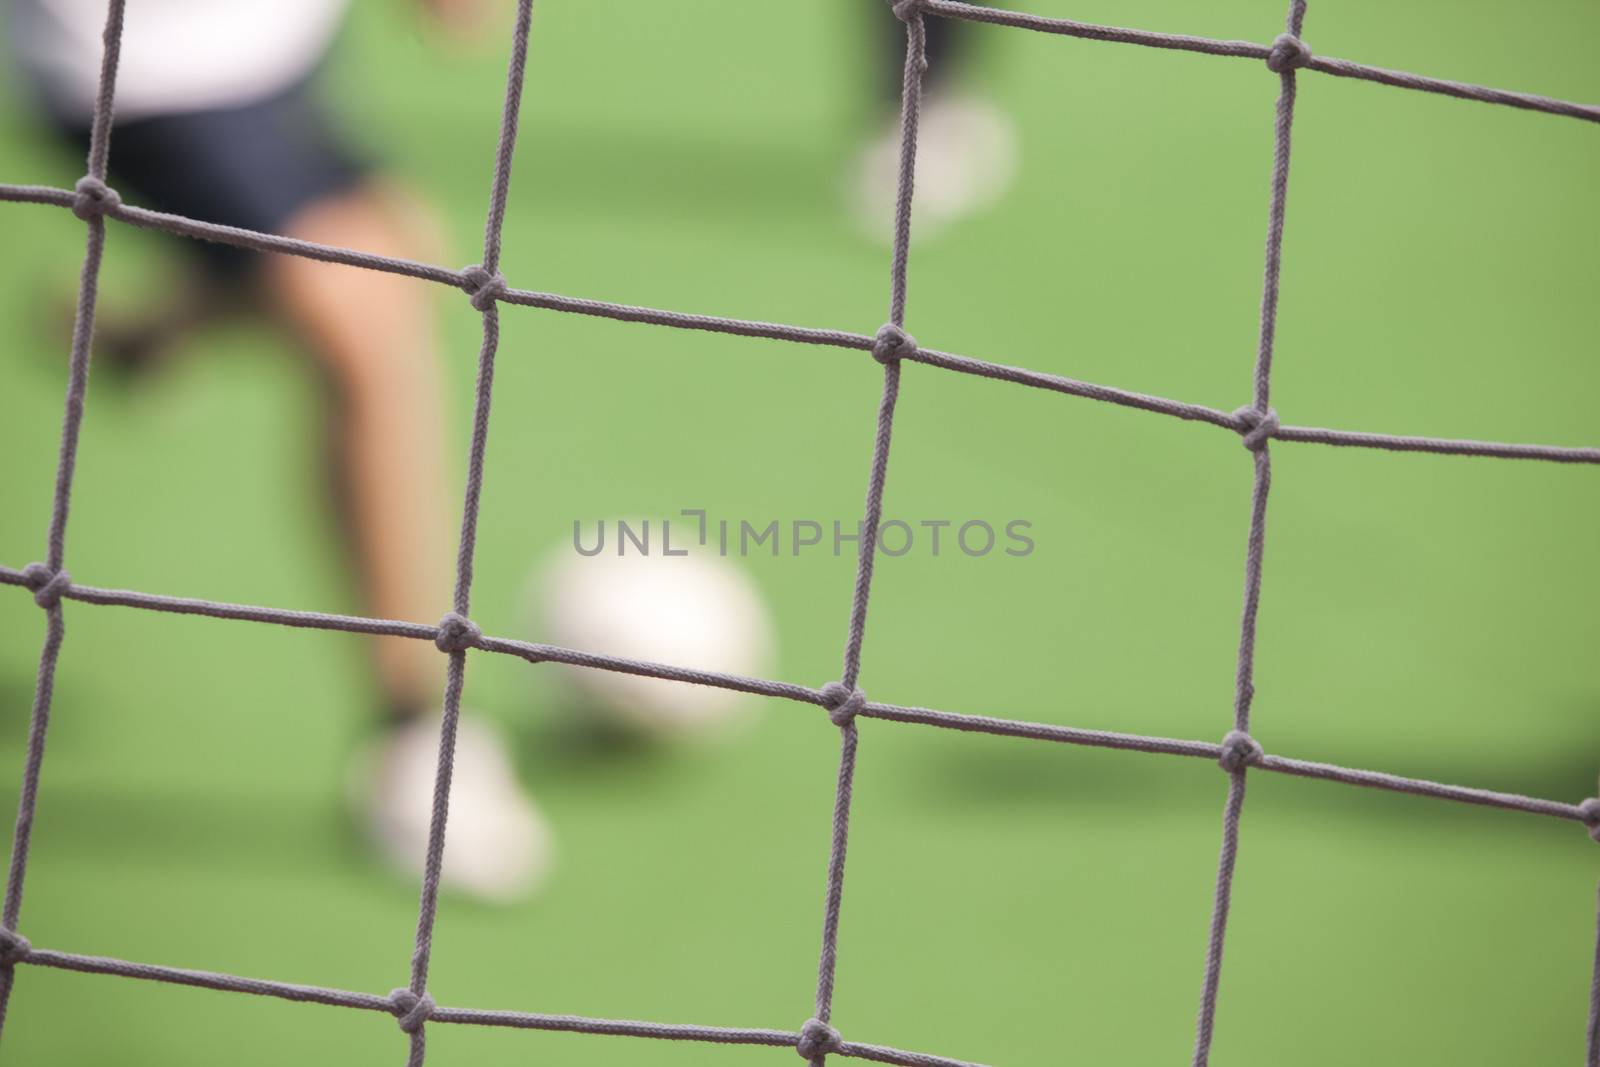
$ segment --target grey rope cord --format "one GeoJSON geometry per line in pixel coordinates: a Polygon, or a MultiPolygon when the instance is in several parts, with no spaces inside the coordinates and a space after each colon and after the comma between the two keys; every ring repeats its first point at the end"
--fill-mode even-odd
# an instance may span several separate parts
{"type": "Polygon", "coordinates": [[[408,989],[391,994],[402,1031],[410,1038],[407,1067],[422,1067],[425,1060],[427,1020],[435,1009],[427,985],[437,907],[467,650],[482,633],[468,618],[499,327],[496,297],[505,282],[498,269],[530,33],[532,0],[519,0],[507,76],[481,266],[468,268],[461,274],[470,287],[471,303],[482,315],[482,334],[452,612],[442,618],[436,644],[449,655],[433,803],[408,989]]]}
{"type": "MultiPolygon", "coordinates": [[[[385,996],[368,993],[34,948],[24,943],[13,962],[87,974],[96,974],[388,1014],[396,1014],[396,993],[385,996]]],[[[793,1047],[801,1037],[798,1033],[774,1029],[711,1026],[434,1006],[430,1010],[427,1022],[752,1046],[793,1047]]],[[[840,1055],[884,1063],[934,1067],[976,1067],[963,1061],[882,1046],[847,1043],[838,1050],[840,1055]]]]}
{"type": "Polygon", "coordinates": [[[56,670],[65,633],[60,592],[71,583],[64,566],[66,528],[84,410],[99,277],[106,237],[103,209],[116,203],[115,195],[105,186],[116,77],[120,56],[124,0],[109,0],[103,34],[102,64],[92,113],[86,175],[78,184],[71,210],[84,220],[87,234],[71,343],[67,389],[47,541],[46,564],[31,569],[36,603],[46,611],[46,633],[39,661],[29,723],[27,748],[4,897],[0,910],[0,929],[12,932],[6,953],[0,960],[0,1032],[3,1027],[15,978],[14,952],[28,943],[17,934],[53,695],[56,670]]]}
{"type": "Polygon", "coordinates": [[[1600,889],[1597,889],[1596,941],[1592,973],[1586,1047],[1586,1067],[1600,1067],[1600,889]]]}
{"type": "MultiPolygon", "coordinates": [[[[880,343],[876,337],[852,332],[674,311],[501,286],[493,296],[497,302],[627,322],[872,352],[880,343]]],[[[284,254],[417,278],[475,292],[479,279],[465,271],[194,220],[119,203],[103,209],[103,215],[139,227],[266,252],[284,254]]],[[[1237,416],[1214,408],[912,345],[901,351],[898,358],[939,368],[1194,421],[1242,433],[1237,416]]],[[[1270,434],[1276,440],[1386,450],[1600,465],[1600,448],[1503,443],[1435,437],[1402,436],[1311,427],[1280,426],[1270,434]]],[[[39,203],[71,208],[80,194],[50,187],[0,184],[0,201],[39,203]]],[[[1267,47],[1253,46],[1263,57],[1271,51],[1267,47]]]]}
{"type": "Polygon", "coordinates": [[[901,115],[901,139],[891,269],[889,321],[878,332],[872,347],[873,358],[883,366],[883,379],[841,678],[823,689],[826,708],[840,732],[840,751],[827,873],[824,915],[813,1016],[802,1028],[796,1051],[814,1067],[823,1067],[828,1054],[844,1048],[843,1038],[830,1024],[837,962],[837,945],[859,733],[854,720],[867,701],[857,686],[896,405],[899,391],[902,357],[916,349],[915,341],[904,332],[911,218],[922,79],[926,66],[925,29],[917,0],[892,0],[892,11],[904,23],[906,36],[901,115]]]}
{"type": "MultiPolygon", "coordinates": [[[[98,588],[74,583],[60,591],[61,598],[85,603],[338,632],[386,635],[437,642],[442,628],[428,624],[262,607],[98,588]]],[[[962,731],[1122,750],[1219,759],[1223,748],[1217,743],[1094,730],[867,701],[854,712],[861,717],[962,731]]],[[[714,687],[828,708],[832,694],[798,684],[754,678],[484,635],[476,638],[470,646],[479,650],[510,655],[535,663],[550,662],[714,687]]],[[[1254,769],[1578,820],[1581,811],[1574,805],[1272,755],[1264,755],[1254,769]]],[[[0,565],[0,585],[31,588],[26,572],[0,565]]]]}
{"type": "MultiPolygon", "coordinates": [[[[386,635],[437,642],[441,631],[437,625],[254,606],[105,589],[73,583],[59,592],[62,599],[93,604],[339,632],[386,635]]],[[[867,701],[855,713],[862,717],[962,731],[1122,750],[1219,759],[1223,748],[1217,743],[1094,730],[867,701]]],[[[831,694],[796,684],[651,662],[485,635],[475,639],[471,648],[515,656],[531,662],[550,662],[720,688],[827,708],[831,694]]],[[[1271,755],[1264,755],[1254,769],[1577,820],[1583,818],[1575,805],[1271,755]]],[[[0,565],[0,585],[31,588],[26,572],[0,565]]]]}
{"type": "Polygon", "coordinates": [[[1600,106],[1579,104],[1537,95],[1497,89],[1381,68],[1341,59],[1313,56],[1303,69],[1349,78],[1469,100],[1570,117],[1592,122],[1600,122],[1600,106]]]}
{"type": "Polygon", "coordinates": [[[309,259],[413,277],[455,287],[465,285],[462,272],[403,259],[321,244],[296,238],[269,234],[187,218],[129,205],[123,205],[108,214],[135,227],[224,244],[260,252],[292,255],[309,259]]]}
{"type": "Polygon", "coordinates": [[[978,6],[946,0],[924,0],[923,8],[927,13],[953,19],[994,24],[1045,33],[1113,43],[1124,43],[1160,49],[1187,51],[1220,56],[1265,59],[1270,48],[1253,42],[1214,39],[1107,26],[1060,18],[1051,18],[1003,8],[978,6]]]}
{"type": "MultiPolygon", "coordinates": [[[[989,23],[1078,38],[1229,57],[1267,60],[1272,47],[1250,42],[1171,34],[1093,24],[1066,19],[1044,17],[1006,9],[976,6],[951,0],[924,0],[924,12],[958,20],[989,23]]],[[[1380,68],[1346,60],[1309,56],[1302,69],[1403,88],[1569,117],[1600,123],[1600,106],[1581,104],[1537,95],[1497,89],[1380,68]]]]}
{"type": "Polygon", "coordinates": [[[1316,428],[1283,426],[1272,432],[1273,440],[1315,443],[1339,447],[1353,447],[1402,452],[1423,452],[1437,454],[1488,457],[1522,460],[1541,460],[1550,462],[1591,464],[1600,462],[1600,448],[1571,448],[1525,444],[1510,444],[1470,440],[1388,435],[1316,428]]]}
{"type": "MultiPolygon", "coordinates": [[[[495,292],[496,302],[628,322],[871,352],[880,346],[879,338],[852,332],[682,312],[505,287],[495,292]]],[[[105,209],[104,216],[145,228],[247,248],[404,275],[476,293],[478,279],[464,271],[202,222],[121,204],[105,209]]],[[[1191,421],[1202,422],[1235,432],[1246,432],[1237,415],[1214,408],[918,346],[906,346],[898,355],[902,360],[1191,421]]],[[[1600,465],[1600,448],[1490,442],[1476,440],[1387,434],[1285,425],[1271,431],[1274,440],[1382,450],[1600,465]]],[[[71,208],[79,194],[69,190],[0,184],[0,201],[42,203],[71,208]]]]}
{"type": "Polygon", "coordinates": [[[49,186],[25,185],[0,183],[0,201],[22,203],[35,203],[67,208],[71,209],[76,195],[71,191],[49,186]]]}
{"type": "Polygon", "coordinates": [[[1279,422],[1270,405],[1270,380],[1274,352],[1297,70],[1310,54],[1299,41],[1307,0],[1290,0],[1286,34],[1278,39],[1266,58],[1266,65],[1280,76],[1280,90],[1276,106],[1273,165],[1258,344],[1254,375],[1253,405],[1235,413],[1244,429],[1243,441],[1252,458],[1254,470],[1246,558],[1243,605],[1236,666],[1233,731],[1225,738],[1219,763],[1229,775],[1221,845],[1192,1062],[1194,1067],[1206,1067],[1209,1061],[1246,784],[1247,766],[1261,757],[1261,748],[1249,735],[1254,689],[1254,655],[1263,565],[1266,513],[1271,483],[1270,439],[1279,422]]]}
{"type": "MultiPolygon", "coordinates": [[[[970,1067],[965,1061],[846,1041],[829,1024],[859,716],[956,730],[1143,752],[1215,759],[1231,775],[1194,1063],[1203,1064],[1209,1051],[1246,768],[1579,821],[1600,841],[1600,797],[1572,804],[1264,754],[1248,732],[1271,440],[1398,451],[1600,464],[1600,449],[1404,436],[1280,425],[1269,396],[1290,131],[1297,68],[1597,122],[1600,108],[1317,57],[1299,39],[1304,0],[1292,3],[1288,32],[1269,45],[1120,29],[940,0],[891,0],[907,31],[900,187],[896,207],[890,320],[875,336],[640,307],[509,288],[498,268],[531,16],[531,0],[519,2],[481,264],[458,270],[193,220],[127,205],[104,183],[124,0],[110,0],[86,174],[73,190],[0,183],[0,200],[67,207],[86,222],[88,239],[81,281],[46,562],[16,570],[0,565],[0,584],[25,587],[46,612],[47,628],[35,695],[11,863],[0,920],[0,1027],[19,963],[385,1012],[410,1036],[410,1067],[423,1064],[425,1023],[438,1022],[795,1048],[815,1065],[831,1054],[911,1067],[970,1067]],[[430,640],[449,655],[432,821],[409,986],[382,996],[36,949],[16,930],[62,628],[61,600],[289,626],[430,640]],[[461,288],[484,317],[454,605],[438,625],[233,604],[76,585],[63,569],[65,529],[86,387],[94,307],[107,216],[145,229],[398,274],[461,288]],[[842,733],[815,1017],[796,1032],[439,1007],[426,989],[466,650],[470,649],[723,688],[822,706],[842,733]],[[483,635],[468,613],[501,302],[625,321],[867,351],[885,368],[842,681],[815,688],[483,635]],[[1234,413],[919,347],[903,330],[916,133],[923,68],[923,14],[1007,25],[1074,37],[1261,60],[1282,78],[1254,403],[1234,413]],[[856,685],[902,360],[1219,426],[1241,435],[1256,464],[1235,701],[1235,729],[1220,744],[1092,730],[869,702],[856,685]]],[[[1589,1064],[1600,1067],[1600,924],[1597,920],[1596,964],[1591,993],[1589,1064]]]]}

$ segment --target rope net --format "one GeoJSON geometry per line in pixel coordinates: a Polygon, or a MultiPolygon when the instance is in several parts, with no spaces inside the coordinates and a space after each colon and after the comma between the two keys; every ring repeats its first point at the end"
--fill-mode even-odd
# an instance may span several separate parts
{"type": "MultiPolygon", "coordinates": [[[[1250,733],[1253,663],[1274,442],[1600,465],[1600,449],[1383,434],[1281,424],[1269,400],[1297,77],[1302,70],[1600,123],[1600,107],[1400,72],[1314,55],[1301,39],[1306,0],[1290,0],[1286,30],[1267,45],[1110,27],[943,0],[891,0],[906,34],[898,191],[895,211],[888,321],[874,335],[655,309],[511,288],[498,268],[531,22],[532,0],[518,2],[481,262],[459,270],[210,223],[127,205],[105,182],[125,0],[109,0],[86,174],[73,189],[0,184],[0,200],[64,206],[85,222],[87,231],[45,561],[17,569],[0,566],[0,583],[28,589],[46,617],[14,837],[0,920],[0,1029],[19,966],[30,965],[235,992],[390,1014],[408,1039],[408,1067],[422,1067],[428,1024],[460,1024],[794,1049],[816,1067],[832,1055],[914,1067],[972,1067],[967,1061],[847,1040],[830,1024],[855,763],[861,718],[1062,743],[1215,760],[1228,776],[1220,852],[1192,1059],[1194,1067],[1209,1063],[1246,782],[1250,771],[1275,772],[1580,822],[1600,842],[1600,797],[1574,804],[1267,754],[1250,733]],[[64,600],[286,626],[431,640],[447,657],[435,790],[409,981],[386,995],[236,976],[33,947],[18,929],[57,661],[64,637],[64,600]],[[453,604],[438,625],[198,600],[76,584],[64,568],[66,526],[87,384],[98,280],[107,220],[240,247],[393,273],[460,288],[483,317],[453,604]],[[822,707],[841,736],[817,985],[811,1015],[797,1031],[650,1022],[437,1005],[427,988],[460,703],[469,650],[734,690],[822,707]],[[708,331],[869,352],[884,369],[841,678],[817,688],[485,635],[469,617],[473,564],[502,303],[681,329],[708,331]],[[991,24],[1099,41],[1262,61],[1279,82],[1260,321],[1252,402],[1231,412],[921,347],[905,330],[907,271],[927,16],[991,24]],[[869,701],[857,685],[899,383],[908,362],[1210,424],[1240,435],[1254,468],[1232,726],[1220,743],[1083,729],[869,701]]],[[[1587,1065],[1600,1067],[1600,940],[1598,934],[1587,1031],[1587,1065]]]]}

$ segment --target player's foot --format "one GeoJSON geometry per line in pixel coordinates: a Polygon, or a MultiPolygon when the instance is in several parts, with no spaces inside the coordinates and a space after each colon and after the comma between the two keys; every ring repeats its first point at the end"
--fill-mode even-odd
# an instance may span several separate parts
{"type": "MultiPolygon", "coordinates": [[[[915,179],[915,235],[923,237],[998,202],[1012,184],[1017,166],[1017,139],[1014,125],[1006,114],[982,97],[941,89],[924,96],[920,114],[915,179]]],[[[897,194],[901,132],[899,115],[863,149],[850,176],[849,198],[859,226],[876,240],[892,240],[894,212],[897,194]]]]}
{"type": "MultiPolygon", "coordinates": [[[[245,307],[239,292],[225,284],[183,275],[163,287],[161,296],[101,305],[96,314],[94,353],[95,372],[127,384],[143,379],[164,367],[181,344],[198,330],[245,307]]],[[[53,327],[62,339],[58,350],[64,351],[74,328],[75,300],[60,296],[54,299],[53,327]]]]}
{"type": "MultiPolygon", "coordinates": [[[[444,887],[486,900],[507,902],[527,895],[542,885],[552,862],[551,837],[545,821],[517,779],[502,739],[486,722],[464,711],[459,720],[442,877],[444,887]]],[[[409,878],[421,875],[429,836],[439,740],[439,722],[432,716],[421,716],[392,726],[357,760],[352,778],[357,817],[386,862],[409,878]]]]}

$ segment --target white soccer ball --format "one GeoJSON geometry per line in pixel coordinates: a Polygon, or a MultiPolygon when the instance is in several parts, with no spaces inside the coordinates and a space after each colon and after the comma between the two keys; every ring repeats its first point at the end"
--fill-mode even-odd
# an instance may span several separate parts
{"type": "MultiPolygon", "coordinates": [[[[685,556],[645,555],[631,550],[620,556],[612,543],[596,556],[583,556],[568,545],[545,566],[534,582],[535,640],[574,649],[676,666],[763,678],[770,668],[775,644],[771,616],[759,591],[746,574],[731,561],[699,550],[685,556]]],[[[560,666],[584,705],[617,726],[654,735],[715,732],[748,717],[761,698],[735,691],[586,667],[560,666]]]]}

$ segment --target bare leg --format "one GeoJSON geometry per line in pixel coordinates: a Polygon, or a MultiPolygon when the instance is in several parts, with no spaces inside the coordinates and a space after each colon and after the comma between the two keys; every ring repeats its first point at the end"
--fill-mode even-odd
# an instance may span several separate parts
{"type": "MultiPolygon", "coordinates": [[[[384,618],[431,622],[449,605],[449,504],[445,487],[441,366],[436,353],[430,287],[411,278],[285,256],[269,258],[264,281],[274,307],[303,337],[332,389],[335,406],[332,434],[334,488],[370,612],[384,618]]],[[[397,256],[413,256],[432,241],[406,220],[421,217],[412,206],[402,212],[395,193],[371,185],[313,203],[290,220],[286,232],[299,238],[397,256]]],[[[382,637],[374,639],[379,682],[396,714],[413,714],[435,702],[441,676],[440,657],[430,644],[416,640],[382,637]]]]}
{"type": "MultiPolygon", "coordinates": [[[[383,617],[432,622],[450,605],[451,524],[458,506],[446,498],[441,368],[434,345],[433,287],[409,278],[287,257],[273,257],[265,281],[279,315],[300,332],[329,381],[336,406],[332,436],[335,500],[343,514],[370,612],[383,617]]],[[[433,789],[437,768],[440,726],[423,712],[437,710],[444,659],[429,641],[376,638],[376,665],[394,720],[357,755],[358,815],[376,847],[396,869],[415,877],[422,867],[431,834],[433,789]]],[[[505,742],[487,721],[465,712],[458,724],[450,808],[450,856],[442,874],[451,887],[490,901],[518,899],[537,887],[551,867],[550,831],[517,777],[505,742]]],[[[284,227],[296,237],[393,255],[436,260],[431,235],[410,232],[427,213],[376,185],[312,203],[284,227]]]]}

